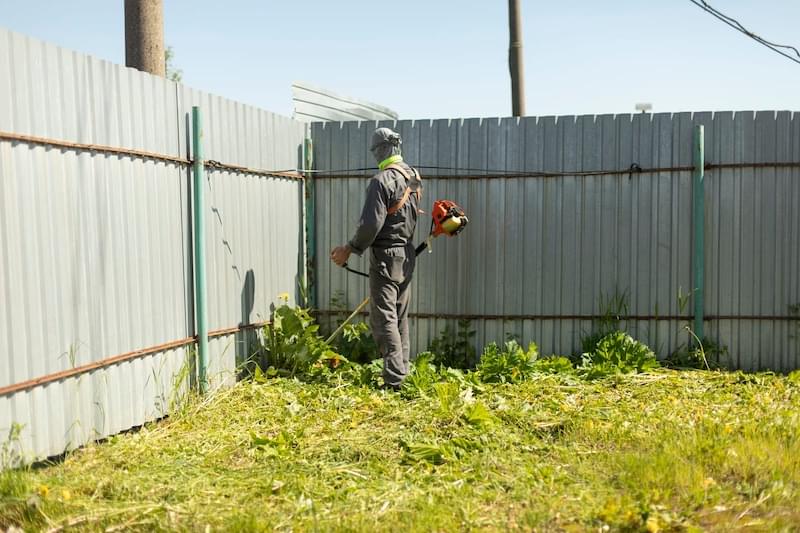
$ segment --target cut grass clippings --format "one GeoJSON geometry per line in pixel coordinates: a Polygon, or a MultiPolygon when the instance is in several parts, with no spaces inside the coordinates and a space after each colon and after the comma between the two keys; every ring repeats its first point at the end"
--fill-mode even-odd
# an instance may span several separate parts
{"type": "Polygon", "coordinates": [[[164,421],[71,453],[62,463],[39,469],[0,473],[0,529],[16,526],[29,530],[189,530],[193,531],[322,530],[374,531],[549,530],[581,531],[602,528],[635,531],[702,530],[795,530],[800,528],[800,386],[795,379],[775,375],[658,369],[644,374],[619,375],[590,382],[565,374],[536,374],[519,384],[482,385],[479,390],[454,382],[436,383],[433,394],[412,398],[348,384],[311,384],[283,378],[242,382],[205,400],[196,399],[164,421]]]}

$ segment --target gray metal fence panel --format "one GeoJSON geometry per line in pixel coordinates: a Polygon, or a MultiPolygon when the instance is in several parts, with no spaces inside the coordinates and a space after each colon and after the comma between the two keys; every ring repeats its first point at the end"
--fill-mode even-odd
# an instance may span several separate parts
{"type": "MultiPolygon", "coordinates": [[[[0,388],[194,335],[189,169],[185,164],[0,139],[0,388]]],[[[191,125],[185,116],[193,104],[204,106],[206,157],[230,164],[265,170],[296,168],[306,125],[183,87],[172,82],[0,29],[0,132],[138,150],[186,158],[191,125]]],[[[300,264],[302,185],[301,181],[212,170],[208,180],[208,250],[211,329],[229,328],[269,318],[269,307],[279,292],[288,292],[293,301],[300,264]],[[244,288],[249,270],[254,283],[244,288]]],[[[13,424],[24,425],[19,445],[28,459],[46,456],[163,416],[175,394],[184,390],[189,347],[181,346],[0,397],[0,434],[4,439],[13,424]]],[[[214,338],[211,374],[231,375],[242,352],[235,342],[242,334],[214,338]]]]}
{"type": "MultiPolygon", "coordinates": [[[[464,206],[472,224],[456,239],[437,238],[433,254],[419,259],[412,299],[414,351],[424,350],[434,336],[460,316],[471,318],[478,346],[513,335],[538,342],[544,353],[574,353],[580,349],[580,337],[593,329],[592,318],[604,314],[610,297],[623,295],[627,305],[621,314],[634,317],[622,325],[666,356],[687,340],[690,309],[678,296],[692,293],[691,172],[675,170],[599,176],[501,177],[506,171],[569,172],[628,169],[634,162],[644,168],[691,167],[693,125],[706,126],[706,160],[713,163],[800,162],[798,114],[768,112],[651,114],[422,121],[322,123],[312,124],[316,169],[321,172],[374,166],[367,145],[370,132],[379,125],[394,126],[403,136],[404,157],[412,164],[445,168],[423,169],[425,207],[438,198],[450,198],[464,206]]],[[[798,343],[789,337],[796,324],[788,320],[788,306],[800,301],[798,282],[798,168],[709,169],[706,174],[706,314],[716,317],[708,323],[708,335],[729,347],[732,365],[738,368],[787,370],[800,366],[798,343]]],[[[341,172],[338,178],[324,175],[317,180],[317,271],[319,306],[325,311],[338,294],[351,307],[366,295],[365,282],[332,265],[326,258],[331,247],[347,241],[355,227],[369,172],[341,172]]],[[[416,240],[422,240],[430,221],[422,218],[416,240]]],[[[366,260],[352,260],[355,266],[366,267],[366,260]]]]}
{"type": "MultiPolygon", "coordinates": [[[[743,168],[711,172],[705,200],[711,209],[706,225],[714,230],[715,238],[707,251],[709,279],[707,306],[709,314],[731,317],[712,322],[712,332],[722,340],[733,339],[728,344],[739,348],[733,355],[736,366],[747,369],[770,368],[789,370],[800,365],[800,340],[797,336],[797,322],[737,319],[736,316],[788,316],[789,306],[800,302],[800,290],[797,283],[800,216],[800,182],[797,168],[743,168]]],[[[800,116],[796,113],[770,112],[715,114],[713,136],[706,143],[713,143],[717,161],[748,162],[784,162],[800,160],[800,116]]]]}
{"type": "MultiPolygon", "coordinates": [[[[186,194],[182,168],[173,164],[10,142],[0,142],[0,226],[2,253],[0,336],[3,341],[0,387],[100,360],[105,357],[186,337],[185,245],[182,207],[186,194]]],[[[2,30],[0,64],[0,129],[21,134],[176,154],[178,145],[175,84],[2,30]]],[[[37,456],[48,455],[159,416],[172,384],[159,375],[173,375],[183,362],[183,350],[175,350],[2,398],[1,432],[13,422],[25,424],[22,446],[37,456]]]]}
{"type": "MultiPolygon", "coordinates": [[[[209,329],[224,329],[269,319],[271,306],[280,304],[278,294],[288,293],[290,304],[299,300],[298,283],[303,267],[300,261],[303,244],[302,205],[302,182],[295,179],[252,174],[245,170],[235,171],[209,168],[207,172],[206,211],[209,329]]],[[[217,96],[183,87],[180,94],[180,113],[185,121],[194,105],[200,106],[204,116],[204,154],[207,159],[259,171],[296,169],[301,166],[302,147],[306,134],[306,124],[217,96]]],[[[234,370],[253,352],[252,335],[239,334],[224,335],[211,343],[209,375],[212,382],[229,382],[235,378],[234,370]]]]}

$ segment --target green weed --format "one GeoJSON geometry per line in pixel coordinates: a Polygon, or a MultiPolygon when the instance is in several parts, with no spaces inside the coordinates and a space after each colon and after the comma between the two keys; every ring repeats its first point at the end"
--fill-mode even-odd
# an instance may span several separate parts
{"type": "Polygon", "coordinates": [[[476,332],[472,329],[470,320],[463,319],[458,321],[457,329],[454,333],[448,325],[437,337],[431,341],[428,351],[435,354],[435,359],[437,363],[451,368],[462,369],[474,368],[476,362],[476,352],[472,342],[476,332]]]}
{"type": "Polygon", "coordinates": [[[22,463],[23,458],[20,452],[20,441],[24,425],[14,422],[9,429],[6,439],[0,445],[0,470],[11,467],[15,467],[22,463]]]}
{"type": "Polygon", "coordinates": [[[659,366],[654,353],[648,346],[634,339],[627,333],[620,331],[616,331],[608,334],[598,341],[594,351],[583,354],[583,361],[579,369],[582,376],[591,379],[621,373],[640,372],[651,370],[659,366]]]}
{"type": "Polygon", "coordinates": [[[364,322],[352,322],[345,325],[340,336],[337,336],[333,347],[335,351],[343,355],[350,361],[364,364],[369,363],[380,356],[377,345],[372,337],[370,327],[364,322]]]}
{"type": "Polygon", "coordinates": [[[566,357],[553,355],[553,356],[544,357],[539,359],[534,362],[533,368],[535,372],[546,374],[569,374],[574,372],[575,368],[574,368],[570,359],[566,357]]]}
{"type": "Polygon", "coordinates": [[[599,342],[610,333],[620,330],[621,317],[628,315],[630,310],[628,302],[629,298],[627,290],[620,292],[618,288],[612,293],[607,295],[601,293],[599,302],[600,314],[599,318],[594,319],[591,333],[584,335],[581,341],[582,354],[594,352],[599,342]]]}
{"type": "Polygon", "coordinates": [[[20,446],[19,442],[22,434],[23,426],[13,422],[6,439],[0,446],[0,530],[5,530],[25,524],[41,525],[44,518],[40,510],[43,496],[46,496],[48,490],[47,486],[41,486],[36,490],[31,480],[31,472],[21,466],[23,458],[20,453],[20,446]]]}
{"type": "Polygon", "coordinates": [[[675,368],[714,369],[721,369],[727,367],[729,360],[729,354],[727,346],[719,343],[713,339],[705,336],[703,339],[690,345],[682,344],[671,354],[665,360],[665,365],[675,368]]]}
{"type": "Polygon", "coordinates": [[[411,364],[409,374],[404,381],[402,387],[402,392],[405,397],[427,397],[440,377],[438,370],[434,362],[434,354],[428,352],[424,352],[419,354],[411,364]]]}
{"type": "MultiPolygon", "coordinates": [[[[707,337],[699,339],[692,328],[691,323],[687,321],[680,330],[687,333],[687,342],[676,341],[678,347],[664,359],[665,365],[674,368],[715,369],[725,368],[729,362],[727,346],[714,339],[707,337]]],[[[684,293],[681,287],[678,288],[677,300],[679,313],[683,315],[688,308],[693,291],[684,293]]]]}
{"type": "Polygon", "coordinates": [[[336,366],[347,360],[334,351],[318,334],[319,327],[311,316],[308,310],[298,307],[294,307],[284,304],[276,309],[269,324],[265,326],[263,332],[264,341],[263,348],[263,356],[270,371],[279,374],[293,376],[298,374],[309,373],[313,366],[324,363],[336,366]]]}
{"type": "MultiPolygon", "coordinates": [[[[342,355],[352,362],[363,364],[367,364],[380,357],[377,345],[372,337],[370,328],[367,322],[354,320],[343,327],[341,334],[334,339],[332,347],[334,351],[342,355]]],[[[333,294],[330,303],[331,309],[335,311],[329,323],[330,328],[324,332],[326,337],[340,326],[350,313],[348,304],[343,291],[338,291],[333,294]]]]}
{"type": "Polygon", "coordinates": [[[538,357],[538,347],[534,342],[530,342],[526,351],[514,340],[506,342],[501,350],[494,342],[485,348],[477,368],[477,373],[482,381],[486,383],[518,383],[530,377],[536,370],[536,361],[538,357]]]}

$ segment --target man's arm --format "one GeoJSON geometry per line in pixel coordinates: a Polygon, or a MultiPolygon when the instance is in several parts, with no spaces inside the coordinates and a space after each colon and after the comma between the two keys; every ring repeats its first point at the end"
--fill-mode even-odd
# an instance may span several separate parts
{"type": "Polygon", "coordinates": [[[386,198],[387,194],[385,188],[378,180],[372,179],[369,184],[358,227],[352,239],[345,245],[334,248],[331,254],[331,258],[337,265],[342,266],[346,263],[351,252],[361,255],[374,241],[385,221],[387,213],[386,198]]]}
{"type": "Polygon", "coordinates": [[[362,211],[358,227],[353,237],[348,244],[352,251],[360,255],[373,243],[377,235],[383,226],[387,215],[386,198],[386,192],[384,187],[379,180],[373,179],[368,186],[366,198],[362,211]]]}

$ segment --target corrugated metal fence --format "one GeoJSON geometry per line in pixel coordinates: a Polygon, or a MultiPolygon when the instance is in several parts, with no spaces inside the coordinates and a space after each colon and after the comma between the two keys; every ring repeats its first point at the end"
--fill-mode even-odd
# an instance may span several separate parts
{"type": "MultiPolygon", "coordinates": [[[[306,130],[304,124],[0,29],[0,440],[16,424],[23,425],[19,446],[29,458],[47,456],[164,415],[174,394],[185,389],[195,329],[191,237],[190,109],[197,104],[204,112],[207,167],[207,252],[212,386],[227,382],[248,352],[247,329],[267,319],[278,294],[287,291],[292,301],[303,270],[303,182],[288,170],[299,167],[306,130]]],[[[477,346],[513,335],[538,341],[544,353],[572,353],[615,294],[626,300],[622,325],[666,355],[683,342],[692,309],[678,301],[692,286],[691,206],[692,128],[697,123],[706,126],[706,306],[708,335],[729,346],[734,368],[788,370],[800,366],[798,320],[788,309],[800,299],[800,116],[786,112],[748,112],[390,122],[403,135],[406,160],[423,168],[426,206],[437,198],[454,199],[466,208],[472,224],[459,238],[435,240],[432,255],[421,257],[413,289],[413,350],[421,351],[444,327],[460,318],[471,320],[477,346]]],[[[354,305],[366,295],[366,282],[329,263],[328,250],[349,238],[359,217],[368,171],[352,171],[375,165],[368,157],[368,140],[376,122],[315,124],[312,129],[316,163],[313,230],[317,305],[325,317],[335,299],[354,305]]]]}
{"type": "Polygon", "coordinates": [[[0,395],[0,440],[4,440],[13,424],[23,425],[19,445],[28,458],[44,457],[164,415],[174,394],[185,386],[194,335],[189,147],[191,107],[197,105],[204,113],[205,158],[222,163],[208,167],[206,232],[209,326],[212,333],[209,375],[214,386],[230,379],[247,351],[245,326],[267,320],[278,293],[287,292],[294,301],[298,278],[302,273],[302,180],[252,169],[296,169],[306,131],[304,124],[158,78],[0,29],[0,389],[18,386],[16,391],[0,395]],[[89,149],[68,144],[101,145],[121,150],[89,149]]]}
{"type": "MultiPolygon", "coordinates": [[[[728,346],[733,368],[787,370],[800,367],[798,319],[788,307],[800,301],[800,113],[766,111],[592,116],[314,124],[317,247],[316,294],[323,317],[331,310],[332,300],[344,300],[351,308],[367,294],[366,281],[332,265],[327,256],[332,246],[346,242],[357,224],[369,171],[351,171],[375,165],[367,149],[372,130],[379,125],[395,127],[402,134],[405,160],[420,167],[425,179],[424,206],[439,198],[453,199],[464,207],[472,222],[456,239],[437,238],[432,255],[420,257],[413,287],[411,315],[414,352],[424,350],[432,338],[458,318],[470,318],[477,347],[513,335],[538,342],[544,353],[573,353],[580,349],[580,339],[609,308],[608,302],[618,295],[628,304],[619,311],[624,327],[667,356],[689,336],[682,328],[691,322],[692,306],[680,302],[692,289],[692,134],[694,125],[704,124],[706,161],[705,288],[706,335],[728,346]],[[628,171],[634,163],[644,171],[628,171]]],[[[429,222],[423,217],[416,240],[423,239],[429,222]]],[[[352,259],[352,266],[366,268],[366,260],[352,259]]]]}

